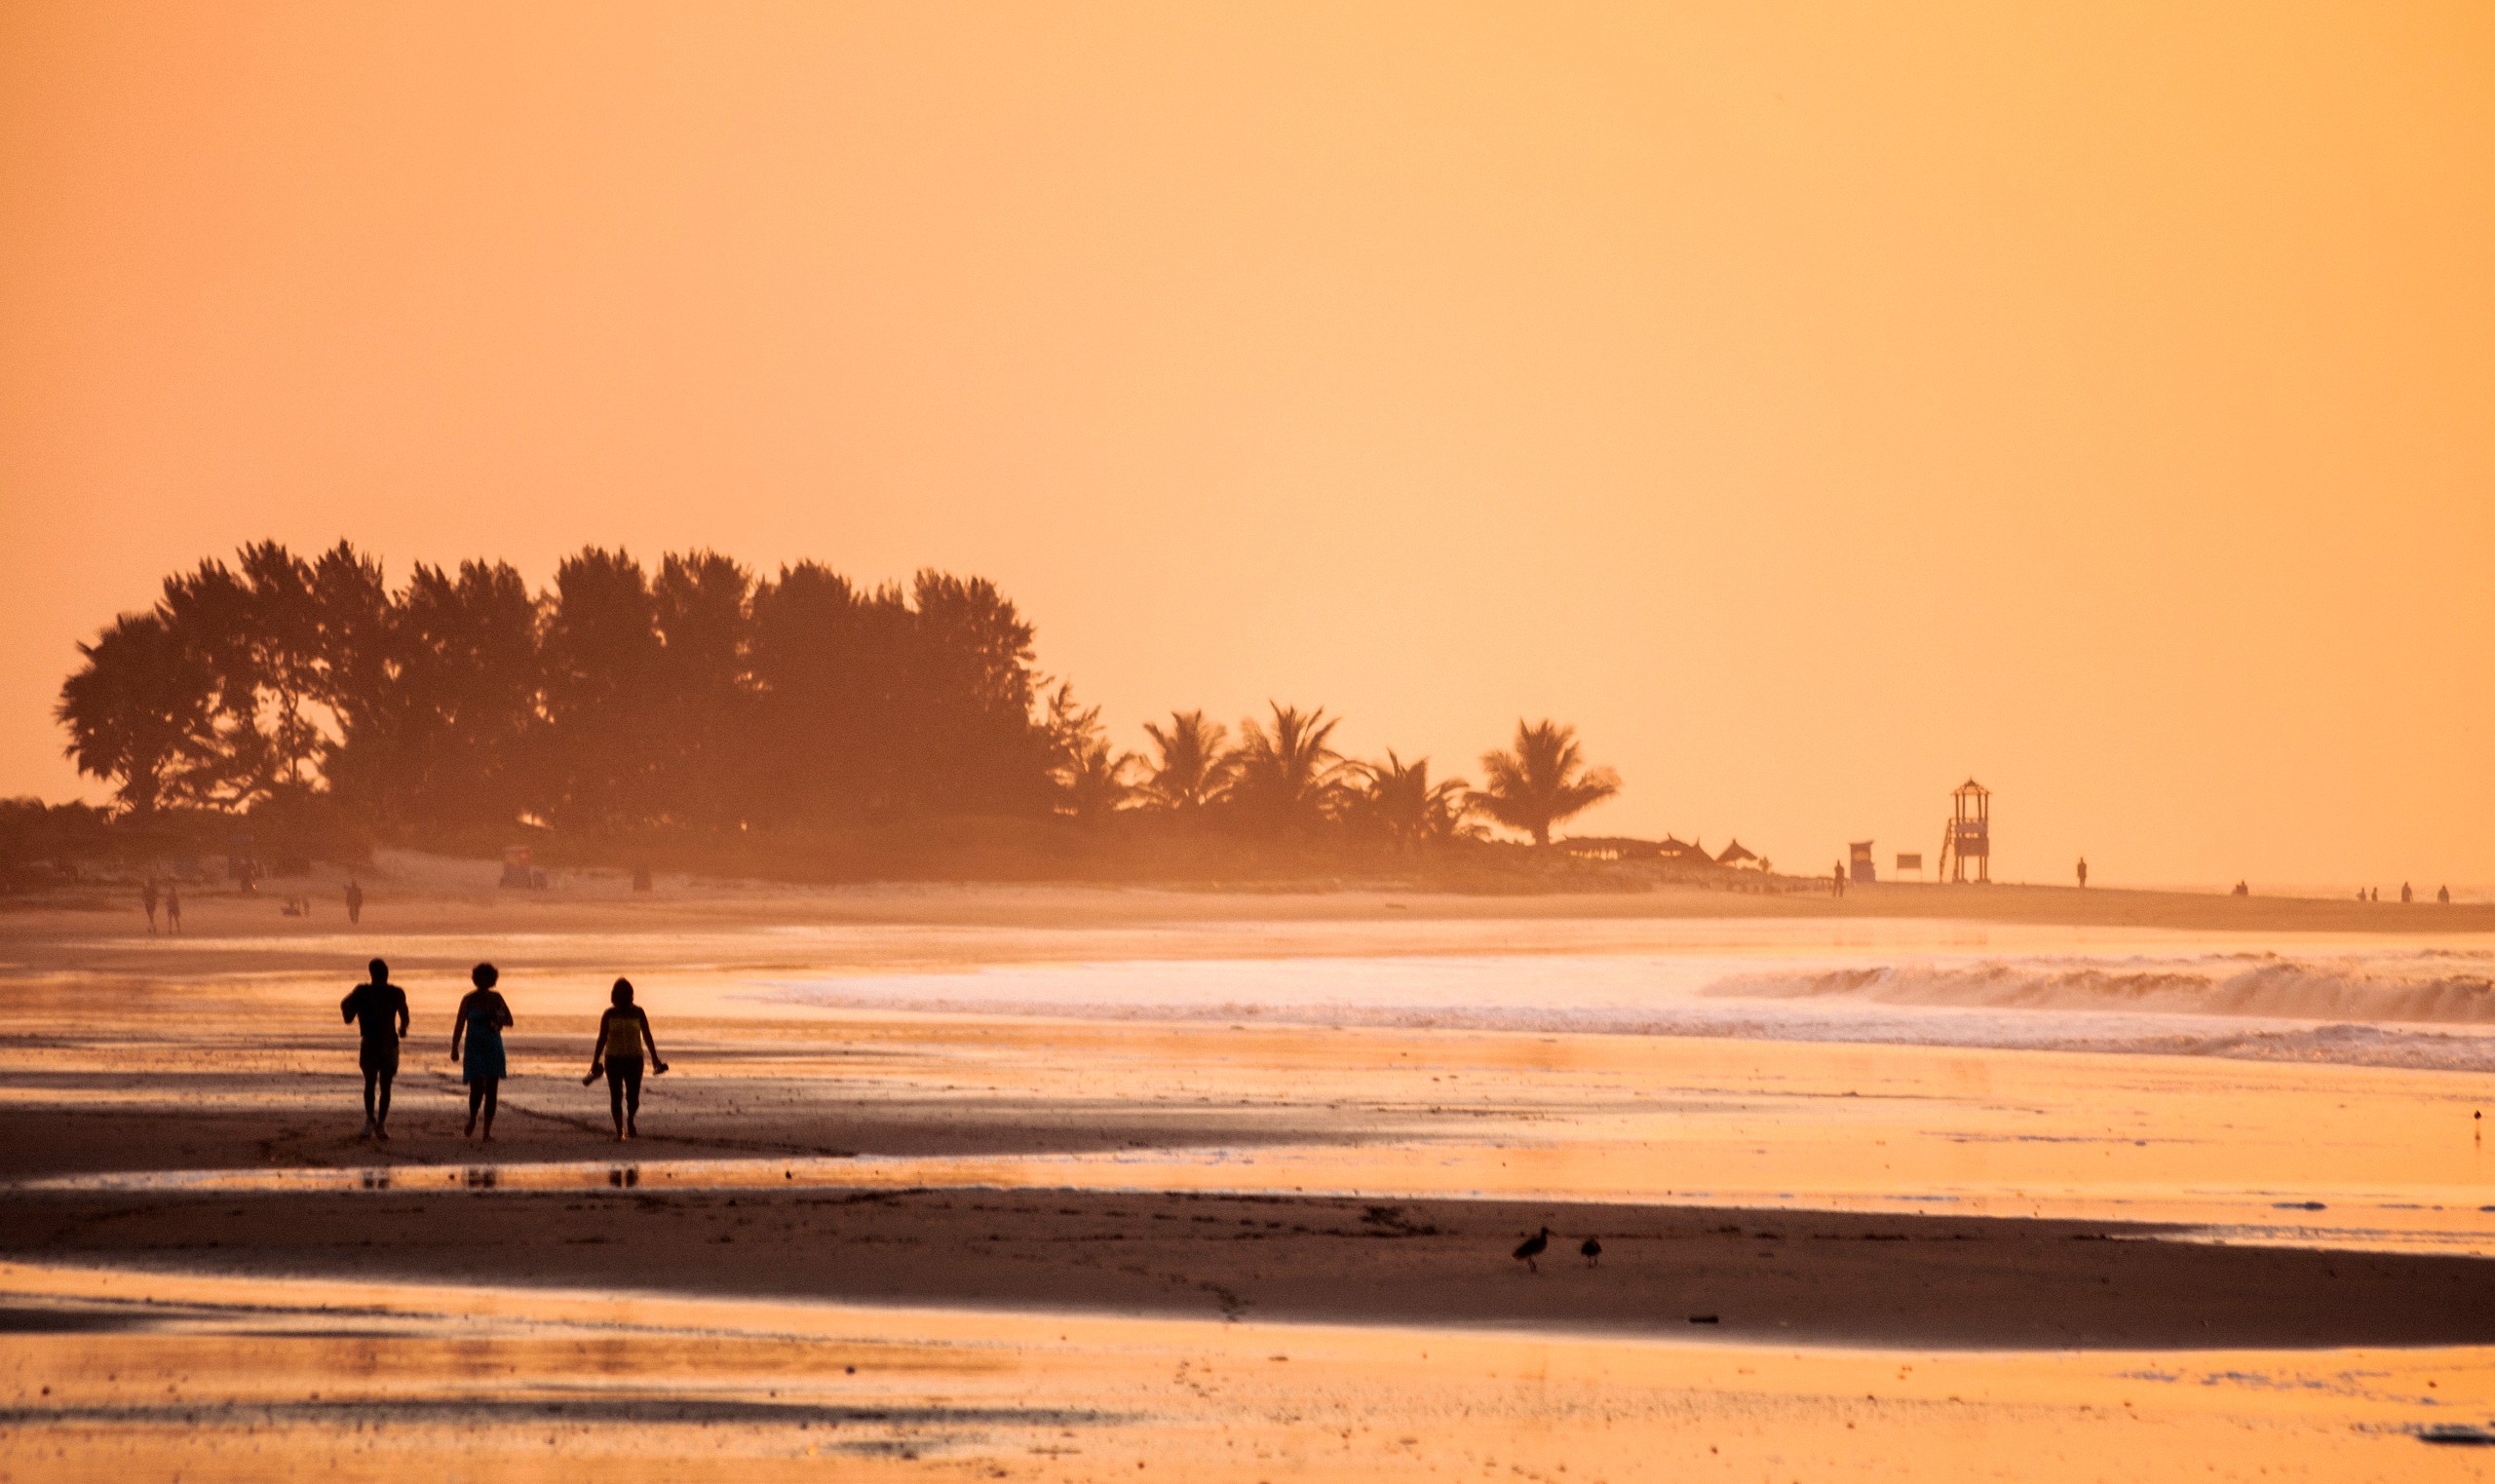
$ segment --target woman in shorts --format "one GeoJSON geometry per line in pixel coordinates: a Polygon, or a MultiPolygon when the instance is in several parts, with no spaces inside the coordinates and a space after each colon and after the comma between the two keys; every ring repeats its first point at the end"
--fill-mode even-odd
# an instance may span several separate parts
{"type": "Polygon", "coordinates": [[[658,1053],[646,1014],[633,1002],[633,989],[629,979],[619,978],[611,989],[611,1008],[602,1015],[589,1074],[582,1080],[585,1086],[603,1075],[607,1083],[617,1142],[637,1137],[636,1119],[646,1047],[650,1073],[663,1075],[669,1067],[658,1053]]]}

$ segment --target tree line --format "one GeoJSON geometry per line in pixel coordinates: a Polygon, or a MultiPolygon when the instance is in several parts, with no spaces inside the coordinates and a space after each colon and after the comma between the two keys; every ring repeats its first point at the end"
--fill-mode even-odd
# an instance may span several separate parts
{"type": "Polygon", "coordinates": [[[526,822],[605,838],[664,831],[748,831],[942,817],[1060,815],[1087,825],[1144,815],[1275,836],[1358,833],[1415,850],[1479,837],[1487,820],[1548,841],[1552,826],[1619,790],[1615,774],[1587,766],[1569,727],[1520,721],[1512,747],[1483,756],[1484,785],[1432,776],[1428,759],[1350,759],[1331,743],[1339,718],[1280,704],[1232,730],[1191,710],[1146,725],[1142,752],[1113,747],[1095,707],[1035,669],[1032,627],[990,581],[922,570],[909,584],[864,588],[811,560],[763,575],[713,552],[666,554],[652,571],[624,551],[589,547],[559,562],[550,586],[534,593],[508,562],[417,565],[393,589],[378,560],[344,542],[311,558],[264,541],[169,577],[151,608],[122,615],[86,644],[56,707],[77,768],[110,783],[118,812],[143,819],[173,809],[242,815],[317,797],[382,836],[415,838],[526,822]]]}

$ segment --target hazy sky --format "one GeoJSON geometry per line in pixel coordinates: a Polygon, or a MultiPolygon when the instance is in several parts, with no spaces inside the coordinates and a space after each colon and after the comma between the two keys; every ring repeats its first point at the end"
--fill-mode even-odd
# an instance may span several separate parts
{"type": "Polygon", "coordinates": [[[502,554],[538,580],[582,543],[715,548],[763,566],[811,554],[868,581],[931,564],[994,576],[1038,625],[1043,664],[1105,704],[1122,740],[1172,705],[1235,717],[1269,698],[1340,709],[1353,750],[1419,752],[1465,771],[1523,714],[1571,720],[1629,790],[1582,828],[1740,838],[1792,868],[1823,869],[1853,837],[1931,852],[1950,787],[1971,773],[1994,787],[2002,873],[2060,881],[2081,851],[2109,882],[2495,882],[2495,12],[2485,5],[67,5],[10,0],[0,28],[0,792],[80,793],[49,711],[73,647],[176,567],[264,535],[315,549],[344,536],[405,564],[502,554]]]}

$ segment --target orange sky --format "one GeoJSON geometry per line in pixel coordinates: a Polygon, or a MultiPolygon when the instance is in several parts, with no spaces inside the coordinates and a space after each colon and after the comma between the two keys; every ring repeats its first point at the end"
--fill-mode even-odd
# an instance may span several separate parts
{"type": "Polygon", "coordinates": [[[194,559],[268,534],[310,549],[348,535],[393,562],[507,554],[537,580],[582,542],[715,547],[761,565],[811,553],[868,580],[930,563],[995,576],[1039,624],[1043,662],[1105,704],[1123,739],[1173,704],[1235,716],[1270,696],[1345,711],[1347,742],[1464,766],[1526,713],[1573,720],[1630,789],[1585,828],[1740,837],[1792,868],[1823,869],[1850,837],[1930,852],[1950,786],[1972,772],[1996,788],[2002,873],[2058,881],[2081,851],[2109,882],[2495,882],[2495,12],[2479,5],[1286,6],[57,5],[16,2],[0,21],[0,792],[78,792],[48,711],[76,641],[194,559]]]}

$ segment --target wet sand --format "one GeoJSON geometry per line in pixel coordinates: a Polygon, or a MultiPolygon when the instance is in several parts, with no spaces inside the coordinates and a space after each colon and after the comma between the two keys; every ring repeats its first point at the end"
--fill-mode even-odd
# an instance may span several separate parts
{"type": "MultiPolygon", "coordinates": [[[[254,1476],[253,1460],[365,1475],[442,1472],[455,1459],[622,1477],[770,1476],[829,1449],[852,1470],[1077,1478],[1178,1465],[1210,1478],[1518,1471],[1554,1477],[1873,1477],[1942,1456],[2029,1477],[2089,1477],[2185,1452],[2219,1475],[2302,1465],[2327,1477],[2470,1477],[2487,1455],[2420,1440],[2432,1427],[2495,1425],[2495,1223],[2476,1078],[2455,1073],[2148,1056],[1407,1028],[1175,1024],[799,1009],[751,995],[754,979],[794,968],[1401,951],[1563,951],[1647,941],[1644,919],[1465,910],[1403,929],[1404,909],[1321,897],[1259,919],[1167,894],[1099,894],[1091,916],[1044,894],[931,891],[840,895],[872,921],[781,923],[772,904],[570,902],[545,915],[434,899],[425,925],[269,924],[233,901],[193,909],[196,941],[148,940],[115,918],[63,912],[0,918],[0,1476],[254,1476]],[[457,967],[480,955],[502,961],[520,1018],[496,1143],[469,1142],[445,1046],[457,967]],[[353,1046],[334,1005],[367,951],[391,956],[417,1004],[388,1145],[358,1141],[353,1046]],[[674,1074],[650,1081],[641,1141],[608,1140],[603,1090],[578,1085],[605,972],[622,963],[641,978],[674,1074]],[[1559,1233],[1536,1275],[1506,1254],[1541,1224],[1559,1233]]],[[[1691,918],[1675,933],[1784,952],[1776,924],[1691,918]]],[[[1844,932],[2002,937],[2025,924],[1842,924],[1844,932]]]]}
{"type": "Polygon", "coordinates": [[[1483,1200],[1421,1201],[1033,1189],[697,1192],[644,1188],[631,1165],[614,1167],[608,1188],[557,1193],[493,1190],[485,1173],[403,1174],[386,1189],[321,1195],[220,1192],[21,1196],[0,1210],[0,1253],[44,1260],[243,1275],[633,1289],[721,1296],[1228,1318],[1509,1326],[1669,1337],[1697,1326],[1730,1340],[1939,1349],[2140,1350],[2495,1344],[2495,1281],[2480,1258],[2166,1242],[2172,1231],[2137,1224],[1483,1200]],[[1555,1234],[1532,1272],[1509,1255],[1520,1237],[1546,1226],[1555,1234]],[[1591,1262],[1575,1249],[1591,1234],[1603,1250],[1591,1262]]]}
{"type": "Polygon", "coordinates": [[[1967,1352],[1654,1341],[1567,1334],[729,1302],[647,1294],[245,1279],[0,1265],[0,1473],[11,1478],[111,1477],[255,1480],[286,1472],[354,1480],[518,1476],[615,1480],[959,1479],[1274,1481],[1501,1477],[1553,1481],[1915,1478],[2458,1480],[2483,1478],[2495,1366],[2484,1349],[1967,1352]]]}

